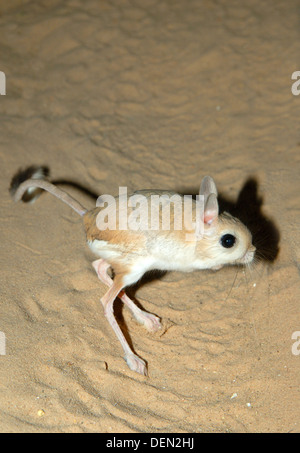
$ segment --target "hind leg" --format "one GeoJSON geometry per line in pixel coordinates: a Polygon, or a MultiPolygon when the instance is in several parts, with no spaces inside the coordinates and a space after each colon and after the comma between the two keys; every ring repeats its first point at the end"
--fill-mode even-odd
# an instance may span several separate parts
{"type": "MultiPolygon", "coordinates": [[[[160,329],[161,327],[160,319],[153,314],[145,312],[135,305],[133,301],[128,297],[123,289],[122,289],[118,295],[119,298],[126,304],[133,314],[136,320],[146,328],[149,332],[154,332],[160,329]]],[[[98,259],[92,263],[95,270],[99,279],[105,284],[110,287],[113,285],[113,281],[107,273],[107,271],[110,266],[106,261],[102,259],[98,259]]]]}
{"type": "Polygon", "coordinates": [[[122,276],[118,276],[115,280],[107,292],[102,298],[101,301],[104,309],[104,313],[108,321],[115,333],[118,339],[121,344],[125,354],[125,359],[130,369],[139,373],[143,375],[147,375],[147,369],[145,361],[135,354],[129,345],[114,316],[113,309],[113,305],[114,301],[122,289],[123,287],[122,276]]]}

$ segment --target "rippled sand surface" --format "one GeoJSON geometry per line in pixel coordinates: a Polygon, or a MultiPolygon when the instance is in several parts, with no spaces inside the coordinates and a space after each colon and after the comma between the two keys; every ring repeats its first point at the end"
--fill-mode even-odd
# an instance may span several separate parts
{"type": "Polygon", "coordinates": [[[126,0],[100,1],[58,0],[34,2],[12,0],[0,6],[0,70],[6,74],[6,96],[0,96],[1,234],[1,275],[0,330],[6,337],[6,355],[0,355],[0,432],[246,432],[299,432],[299,355],[292,354],[293,332],[300,332],[299,299],[299,134],[300,96],[292,95],[292,74],[299,69],[299,10],[297,1],[210,1],[126,0]],[[93,258],[86,245],[80,217],[51,196],[44,195],[33,205],[14,205],[8,194],[10,179],[18,168],[33,164],[48,164],[54,179],[74,184],[64,188],[90,208],[96,204],[92,195],[117,194],[120,186],[128,187],[128,191],[151,188],[196,193],[203,175],[213,175],[224,204],[233,207],[235,202],[255,233],[256,244],[266,258],[249,269],[226,267],[217,272],[169,273],[140,285],[133,294],[143,308],[163,318],[163,330],[153,335],[145,331],[118,301],[115,307],[117,318],[137,353],[149,363],[148,378],[130,371],[123,360],[121,348],[103,315],[100,300],[106,289],[98,280],[90,264],[93,258]]]}

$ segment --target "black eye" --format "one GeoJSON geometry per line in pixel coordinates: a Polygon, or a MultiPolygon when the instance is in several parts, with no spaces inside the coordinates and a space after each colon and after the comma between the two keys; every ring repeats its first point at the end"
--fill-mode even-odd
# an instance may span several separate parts
{"type": "Polygon", "coordinates": [[[222,246],[225,248],[230,248],[234,246],[236,240],[235,236],[234,236],[230,234],[226,234],[222,236],[220,241],[222,246]]]}

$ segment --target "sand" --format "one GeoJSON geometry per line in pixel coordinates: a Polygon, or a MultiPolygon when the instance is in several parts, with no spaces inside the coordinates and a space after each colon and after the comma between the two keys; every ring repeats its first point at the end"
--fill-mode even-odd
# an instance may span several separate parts
{"type": "Polygon", "coordinates": [[[1,222],[1,282],[0,331],[6,336],[6,354],[0,356],[0,432],[150,432],[154,433],[219,432],[300,432],[299,371],[300,357],[291,335],[300,331],[299,286],[299,133],[300,97],[291,93],[293,71],[299,70],[299,2],[200,0],[30,1],[12,1],[0,3],[0,70],[6,74],[6,96],[0,96],[1,222]],[[34,205],[13,204],[8,192],[9,181],[18,168],[34,164],[49,165],[53,179],[74,184],[64,188],[88,207],[95,206],[95,195],[117,194],[120,186],[126,186],[128,191],[150,188],[196,193],[203,175],[213,175],[224,204],[229,207],[235,204],[253,230],[258,248],[266,258],[251,268],[226,267],[217,272],[207,270],[186,274],[173,272],[139,285],[133,293],[142,308],[163,318],[163,330],[151,335],[135,322],[128,310],[117,301],[115,310],[120,323],[139,355],[149,362],[148,378],[128,370],[119,344],[104,317],[100,300],[106,289],[98,280],[90,263],[95,258],[87,248],[80,217],[49,194],[42,196],[34,205]]]}

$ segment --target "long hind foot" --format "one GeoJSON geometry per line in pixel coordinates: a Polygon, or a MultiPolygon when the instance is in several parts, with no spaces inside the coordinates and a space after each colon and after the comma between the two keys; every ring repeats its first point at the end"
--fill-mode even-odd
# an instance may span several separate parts
{"type": "Polygon", "coordinates": [[[129,368],[133,371],[137,372],[142,375],[147,376],[147,367],[145,361],[136,355],[137,354],[131,353],[133,354],[126,354],[124,358],[129,368]]]}
{"type": "MultiPolygon", "coordinates": [[[[123,289],[117,296],[128,306],[138,323],[142,325],[150,332],[155,332],[161,328],[160,318],[155,315],[142,310],[138,307],[135,304],[127,295],[123,289]]],[[[96,272],[99,279],[105,284],[110,287],[113,285],[113,281],[109,275],[108,275],[107,271],[110,266],[104,259],[100,259],[93,262],[92,264],[96,272]]]]}

